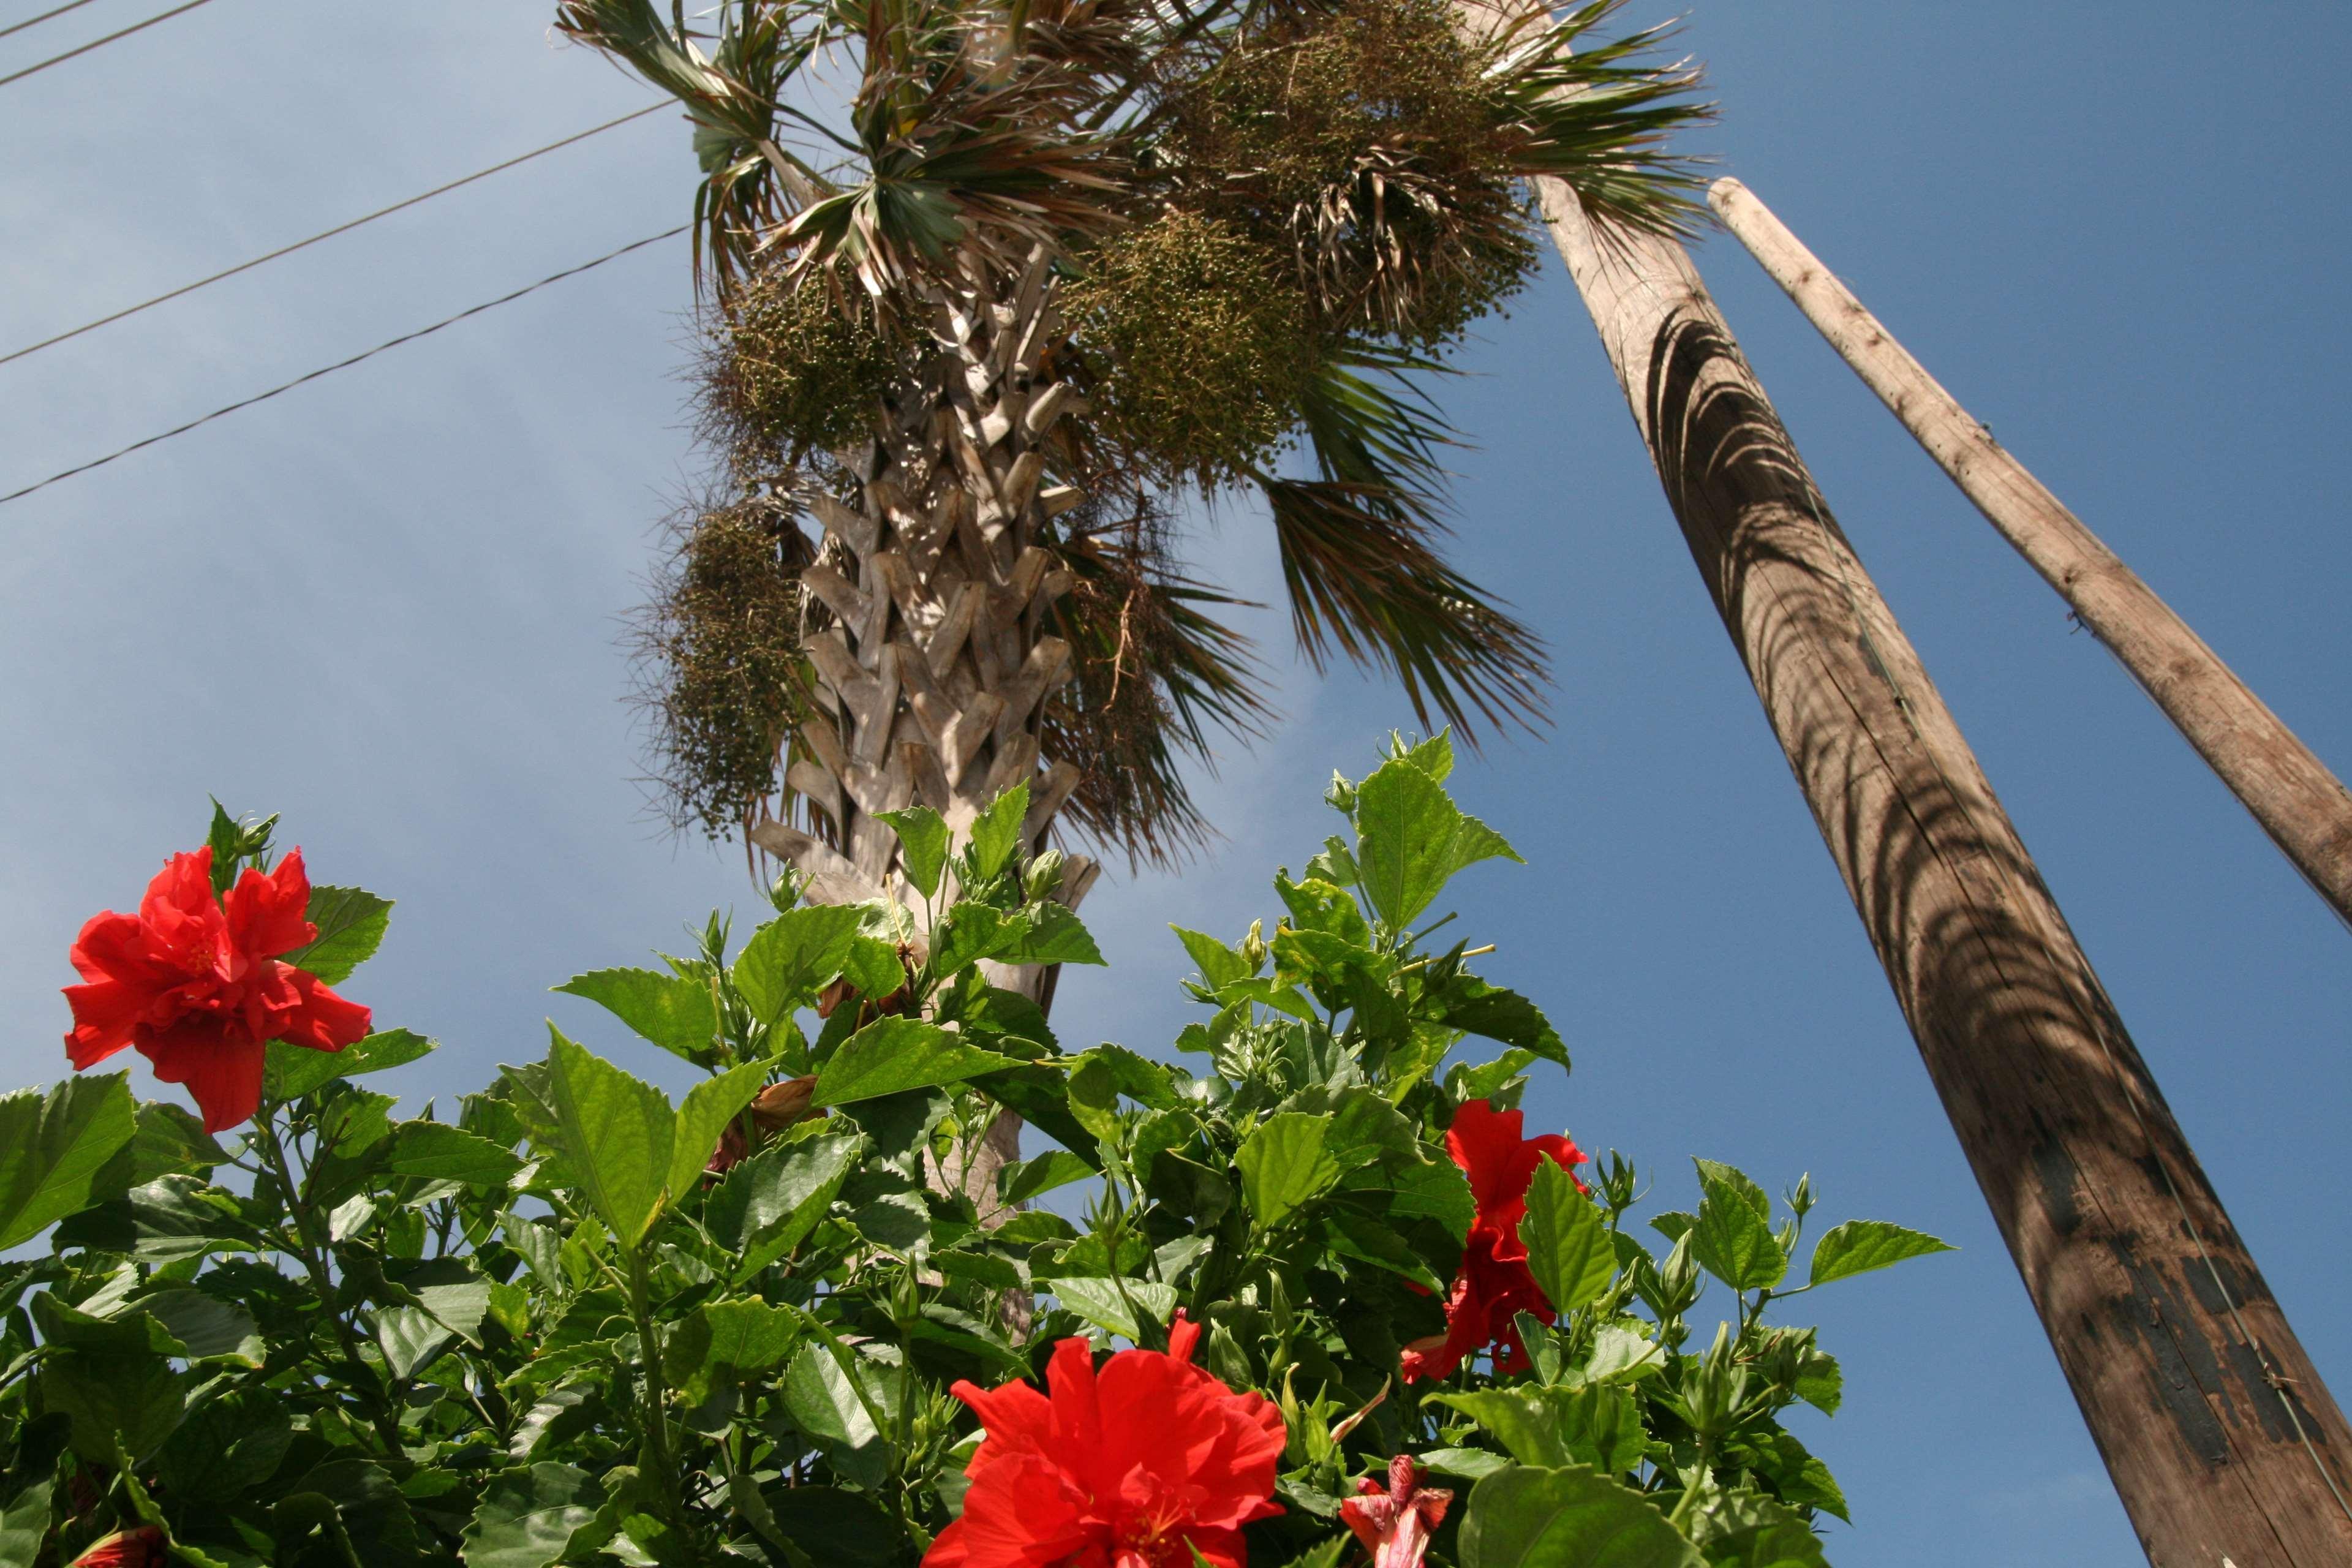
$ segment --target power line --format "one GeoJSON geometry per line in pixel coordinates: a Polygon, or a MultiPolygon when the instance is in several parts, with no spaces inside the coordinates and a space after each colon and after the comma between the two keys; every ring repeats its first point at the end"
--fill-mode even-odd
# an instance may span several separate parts
{"type": "Polygon", "coordinates": [[[691,225],[680,225],[573,267],[344,359],[144,439],[0,497],[0,506],[167,439],[183,435],[214,420],[264,401],[397,347],[667,238],[684,233],[691,225]]]}
{"type": "MultiPolygon", "coordinates": [[[[187,0],[173,8],[8,75],[0,77],[0,87],[4,87],[25,78],[129,36],[210,2],[210,0],[187,0]]],[[[18,26],[27,26],[60,13],[54,11],[18,26]]],[[[60,9],[72,9],[70,5],[60,9]]]]}
{"type": "Polygon", "coordinates": [[[658,102],[448,183],[120,310],[1,356],[3,365],[196,290],[541,156],[655,112],[665,104],[658,102]]]}
{"type": "Polygon", "coordinates": [[[0,37],[5,37],[89,4],[92,0],[69,0],[67,4],[0,29],[0,37]]]}

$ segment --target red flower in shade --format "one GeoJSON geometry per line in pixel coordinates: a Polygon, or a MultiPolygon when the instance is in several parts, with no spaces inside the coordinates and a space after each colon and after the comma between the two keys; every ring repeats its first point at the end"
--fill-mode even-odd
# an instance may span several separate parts
{"type": "Polygon", "coordinates": [[[369,1033],[371,1011],[340,996],[308,973],[278,961],[277,956],[314,941],[318,929],[304,918],[310,889],[299,848],[286,855],[270,874],[247,868],[224,900],[215,897],[211,882],[211,849],[173,856],[149,886],[136,916],[103,911],[84,924],[69,958],[86,984],[64,988],[76,1022],[65,1041],[73,1067],[84,1070],[131,1045],[150,1059],[159,1080],[184,1084],[203,1112],[207,1132],[231,1128],[252,1118],[259,1108],[267,1042],[277,1040],[336,1052],[369,1033]]]}
{"type": "Polygon", "coordinates": [[[1340,1517],[1372,1555],[1373,1568],[1422,1568],[1433,1531],[1443,1521],[1453,1496],[1451,1490],[1422,1487],[1425,1473],[1412,1456],[1398,1455],[1390,1462],[1386,1485],[1369,1476],[1359,1480],[1359,1495],[1341,1503],[1340,1517]]]}
{"type": "Polygon", "coordinates": [[[74,1560],[68,1568],[159,1568],[168,1561],[168,1548],[162,1530],[151,1526],[104,1536],[74,1560]]]}
{"type": "Polygon", "coordinates": [[[1284,1511],[1271,1500],[1286,1430],[1277,1407],[1257,1393],[1237,1394],[1190,1359],[1201,1331],[1180,1314],[1171,1330],[1169,1352],[1121,1350],[1096,1370],[1088,1340],[1066,1338],[1055,1348],[1047,1373],[1048,1394],[1018,1380],[989,1392],[959,1381],[952,1392],[979,1415],[986,1434],[965,1471],[971,1479],[961,1518],[940,1533],[924,1558],[924,1568],[1193,1568],[1194,1552],[1217,1568],[1245,1568],[1243,1525],[1284,1511]]]}
{"type": "Polygon", "coordinates": [[[1522,1140],[1522,1111],[1496,1112],[1486,1100],[1462,1105],[1446,1134],[1447,1151],[1468,1178],[1477,1207],[1461,1267],[1446,1299],[1447,1333],[1412,1342],[1404,1351],[1401,1369],[1404,1380],[1444,1378],[1478,1350],[1496,1346],[1496,1370],[1507,1373],[1524,1369],[1528,1361],[1512,1319],[1521,1310],[1549,1319],[1552,1307],[1529,1269],[1518,1229],[1526,1213],[1527,1194],[1539,1163],[1548,1159],[1570,1171],[1586,1159],[1567,1137],[1550,1134],[1522,1140]]]}

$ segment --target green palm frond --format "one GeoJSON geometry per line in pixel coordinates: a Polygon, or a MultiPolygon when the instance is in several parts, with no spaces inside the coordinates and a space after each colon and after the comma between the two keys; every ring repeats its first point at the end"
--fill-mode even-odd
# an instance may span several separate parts
{"type": "Polygon", "coordinates": [[[1073,645],[1074,678],[1047,706],[1045,743],[1058,755],[1080,760],[1087,773],[1066,809],[1097,843],[1126,848],[1131,859],[1170,863],[1205,842],[1209,830],[1190,796],[1185,764],[1213,763],[1213,731],[1247,741],[1261,737],[1271,710],[1261,668],[1248,639],[1218,618],[1220,610],[1253,605],[1190,577],[1171,557],[1164,500],[1139,490],[1132,512],[1102,529],[1082,520],[1107,509],[1090,502],[1055,550],[1073,583],[1053,613],[1057,632],[1073,645]]]}
{"type": "Polygon", "coordinates": [[[793,26],[802,10],[794,5],[720,6],[713,49],[707,55],[679,14],[665,18],[651,0],[559,0],[556,30],[596,47],[679,100],[694,127],[694,147],[704,177],[694,197],[694,262],[697,278],[712,282],[723,296],[749,269],[760,239],[831,190],[824,174],[779,143],[777,121],[792,118],[833,134],[782,102],[787,86],[814,54],[823,35],[793,26]]]}
{"type": "Polygon", "coordinates": [[[1662,26],[1604,40],[1591,36],[1623,5],[1625,0],[1591,0],[1556,20],[1542,11],[1529,13],[1488,39],[1488,73],[1515,117],[1507,147],[1514,174],[1559,178],[1574,191],[1588,212],[1631,228],[1688,238],[1704,209],[1697,196],[1705,183],[1693,160],[1668,151],[1672,135],[1713,118],[1713,107],[1689,98],[1701,75],[1687,65],[1657,66],[1650,57],[1673,30],[1662,26]]]}
{"type": "Polygon", "coordinates": [[[1359,346],[1339,359],[1311,387],[1303,405],[1304,433],[1319,477],[1309,480],[1259,477],[1271,510],[1299,647],[1319,670],[1333,648],[1360,664],[1386,668],[1397,677],[1424,725],[1435,712],[1475,741],[1478,724],[1530,723],[1540,718],[1547,666],[1542,639],[1444,562],[1436,545],[1448,531],[1436,511],[1437,449],[1451,433],[1407,375],[1433,366],[1410,355],[1359,346]]]}

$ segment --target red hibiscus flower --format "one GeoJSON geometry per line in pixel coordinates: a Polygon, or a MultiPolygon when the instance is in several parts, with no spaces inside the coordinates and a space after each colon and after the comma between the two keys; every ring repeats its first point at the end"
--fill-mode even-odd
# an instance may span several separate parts
{"type": "Polygon", "coordinates": [[[168,1561],[168,1550],[163,1531],[151,1526],[104,1536],[74,1560],[69,1568],[158,1568],[168,1561]]]}
{"type": "Polygon", "coordinates": [[[1242,1526],[1284,1510],[1271,1500],[1286,1430],[1278,1409],[1260,1394],[1237,1394],[1190,1359],[1201,1331],[1180,1315],[1171,1331],[1169,1352],[1121,1350],[1096,1369],[1088,1340],[1061,1340],[1048,1366],[1048,1394],[1019,1380],[988,1392],[961,1381],[952,1392],[979,1415],[986,1434],[965,1471],[971,1479],[961,1518],[940,1533],[924,1559],[924,1568],[1193,1568],[1195,1552],[1216,1568],[1246,1568],[1242,1526]]]}
{"type": "Polygon", "coordinates": [[[320,1050],[337,1052],[370,1032],[371,1011],[339,995],[310,973],[277,960],[316,938],[317,929],[304,918],[310,890],[299,847],[285,856],[270,874],[248,868],[223,900],[212,892],[210,847],[173,857],[150,884],[136,916],[105,910],[84,924],[69,958],[86,984],[64,988],[76,1022],[65,1041],[73,1067],[84,1070],[131,1045],[150,1059],[159,1080],[185,1085],[202,1111],[206,1131],[223,1131],[253,1118],[259,1107],[267,1042],[281,1040],[320,1050]]]}
{"type": "Polygon", "coordinates": [[[1423,1568],[1432,1531],[1442,1522],[1454,1495],[1449,1489],[1423,1488],[1424,1470],[1412,1456],[1400,1454],[1390,1461],[1386,1484],[1370,1476],[1359,1480],[1359,1496],[1345,1500],[1340,1506],[1340,1517],[1371,1554],[1373,1568],[1423,1568]]]}
{"type": "Polygon", "coordinates": [[[1522,1310],[1549,1320],[1552,1306],[1531,1273],[1518,1230],[1527,1210],[1526,1197],[1539,1163],[1548,1159],[1570,1171],[1586,1159],[1568,1138],[1551,1134],[1522,1139],[1522,1111],[1496,1112],[1487,1100],[1473,1100],[1461,1106],[1446,1136],[1448,1152],[1468,1177],[1477,1208],[1460,1269],[1446,1298],[1447,1333],[1414,1342],[1404,1350],[1401,1369],[1404,1381],[1444,1378],[1476,1352],[1495,1346],[1496,1371],[1507,1373],[1525,1369],[1528,1359],[1512,1320],[1522,1310]]]}

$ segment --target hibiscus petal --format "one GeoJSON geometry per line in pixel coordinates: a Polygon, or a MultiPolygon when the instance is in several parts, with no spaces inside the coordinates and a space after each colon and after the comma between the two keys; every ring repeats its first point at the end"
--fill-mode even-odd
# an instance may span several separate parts
{"type": "Polygon", "coordinates": [[[967,1491],[961,1518],[940,1536],[925,1559],[925,1568],[1034,1568],[1041,1564],[1059,1564],[1096,1549],[1092,1555],[1105,1558],[1112,1539],[1110,1529],[1086,1518],[1085,1501],[1056,1467],[1042,1458],[1025,1455],[988,1468],[967,1491]]]}
{"type": "Polygon", "coordinates": [[[1024,1381],[1013,1381],[993,1390],[983,1390],[961,1379],[951,1387],[951,1394],[969,1406],[979,1416],[986,1435],[967,1468],[967,1474],[976,1475],[982,1465],[1014,1451],[1042,1451],[1050,1436],[1052,1407],[1045,1394],[1024,1381]]]}
{"type": "Polygon", "coordinates": [[[84,1070],[131,1044],[148,1000],[146,994],[131,986],[110,980],[95,984],[62,988],[75,1019],[75,1026],[64,1037],[69,1060],[76,1070],[84,1070]]]}
{"type": "Polygon", "coordinates": [[[149,959],[186,973],[199,972],[227,952],[226,921],[210,883],[211,851],[209,846],[194,853],[174,855],[151,882],[142,900],[138,917],[149,959]]]}
{"type": "Polygon", "coordinates": [[[275,1037],[315,1049],[335,1053],[366,1037],[372,1026],[372,1009],[346,999],[308,973],[273,963],[271,966],[293,992],[294,1007],[277,1017],[275,1037]]]}
{"type": "Polygon", "coordinates": [[[226,897],[225,912],[227,928],[239,952],[251,962],[272,958],[315,940],[318,929],[305,918],[311,888],[299,847],[288,852],[268,875],[248,867],[226,897]]]}
{"type": "Polygon", "coordinates": [[[223,1131],[252,1119],[259,1110],[266,1055],[265,1047],[257,1042],[228,1038],[216,1022],[197,1019],[137,1043],[139,1050],[150,1059],[158,1080],[185,1085],[202,1112],[206,1132],[223,1131]]]}

